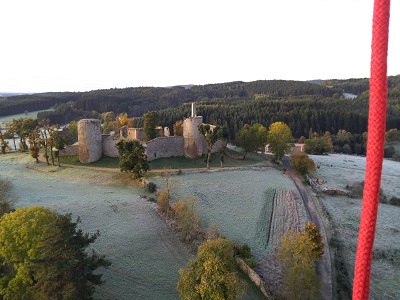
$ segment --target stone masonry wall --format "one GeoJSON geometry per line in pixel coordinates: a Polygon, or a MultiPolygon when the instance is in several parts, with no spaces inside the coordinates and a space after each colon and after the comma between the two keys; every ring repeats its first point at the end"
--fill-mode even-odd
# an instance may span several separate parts
{"type": "Polygon", "coordinates": [[[60,156],[75,156],[79,154],[79,145],[76,143],[72,145],[67,145],[64,149],[60,151],[60,156]]]}
{"type": "Polygon", "coordinates": [[[179,136],[173,136],[171,137],[161,137],[153,139],[146,143],[146,153],[148,161],[151,161],[160,158],[172,157],[176,157],[183,156],[183,137],[179,136]]]}
{"type": "Polygon", "coordinates": [[[119,139],[114,136],[106,135],[102,135],[102,154],[106,156],[113,157],[119,157],[118,150],[115,146],[119,139]]]}

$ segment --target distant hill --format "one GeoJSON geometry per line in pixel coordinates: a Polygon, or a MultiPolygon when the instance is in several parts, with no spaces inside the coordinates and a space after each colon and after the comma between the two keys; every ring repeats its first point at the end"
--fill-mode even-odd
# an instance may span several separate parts
{"type": "MultiPolygon", "coordinates": [[[[237,81],[224,83],[200,85],[185,85],[169,87],[140,87],[119,89],[115,88],[82,92],[45,93],[0,98],[0,115],[9,115],[29,111],[44,110],[54,106],[54,111],[40,112],[37,117],[48,122],[61,124],[82,118],[98,118],[100,113],[112,111],[117,114],[124,112],[130,117],[138,117],[134,126],[143,126],[141,116],[152,109],[158,111],[161,117],[161,125],[171,128],[176,121],[188,116],[190,112],[190,102],[198,103],[197,112],[204,117],[204,122],[228,126],[230,139],[234,140],[236,133],[245,125],[258,123],[267,127],[272,123],[278,121],[285,122],[290,128],[295,137],[309,136],[311,131],[322,135],[326,131],[337,133],[339,129],[349,131],[353,134],[361,134],[367,130],[369,89],[369,82],[367,78],[342,80],[315,80],[311,82],[280,80],[263,80],[248,82],[237,81]],[[345,99],[344,92],[357,95],[356,99],[345,99]]],[[[387,128],[400,128],[400,76],[389,76],[388,84],[389,88],[387,118],[387,128]]],[[[357,143],[357,152],[353,148],[354,153],[360,153],[363,143],[360,139],[357,143]]]]}
{"type": "Polygon", "coordinates": [[[195,102],[217,98],[237,100],[238,99],[247,99],[259,95],[267,95],[273,97],[304,96],[304,95],[325,97],[329,97],[341,91],[310,83],[299,81],[271,80],[261,80],[250,82],[240,82],[242,81],[224,83],[203,85],[188,85],[169,87],[140,87],[119,89],[115,88],[111,89],[96,90],[87,92],[74,92],[44,93],[28,95],[11,96],[6,98],[0,98],[0,115],[7,115],[20,113],[26,110],[30,111],[46,109],[52,106],[58,106],[68,104],[77,111],[93,111],[100,112],[112,111],[116,113],[127,112],[129,116],[140,116],[151,110],[157,110],[180,106],[184,103],[191,102],[195,102]]]}
{"type": "Polygon", "coordinates": [[[5,97],[9,97],[21,95],[27,95],[27,93],[10,93],[0,92],[0,98],[5,97]]]}

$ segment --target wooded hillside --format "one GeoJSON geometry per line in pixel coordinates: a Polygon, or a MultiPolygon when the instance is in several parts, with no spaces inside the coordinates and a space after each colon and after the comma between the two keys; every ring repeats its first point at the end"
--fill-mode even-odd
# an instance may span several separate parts
{"type": "MultiPolygon", "coordinates": [[[[40,113],[38,117],[51,123],[64,123],[74,119],[92,117],[96,118],[100,112],[114,111],[115,115],[125,112],[131,117],[140,117],[145,113],[152,110],[160,111],[162,125],[172,128],[174,122],[190,115],[190,102],[197,102],[197,112],[204,117],[204,121],[212,124],[225,125],[229,128],[229,138],[233,141],[236,133],[246,124],[259,123],[266,127],[277,121],[282,121],[289,125],[295,137],[308,136],[311,130],[322,134],[326,131],[333,133],[343,129],[355,134],[361,134],[367,130],[369,86],[368,79],[349,79],[347,80],[332,80],[322,81],[318,84],[308,82],[276,80],[247,82],[233,82],[185,87],[178,86],[169,88],[151,87],[142,87],[119,89],[98,90],[87,92],[48,93],[0,98],[0,116],[19,113],[26,111],[45,109],[55,105],[55,111],[40,113]],[[354,99],[344,99],[343,92],[352,93],[358,96],[354,99]]],[[[388,77],[389,95],[387,115],[387,129],[400,127],[400,75],[388,77]]],[[[135,124],[142,124],[139,118],[135,124]]]]}

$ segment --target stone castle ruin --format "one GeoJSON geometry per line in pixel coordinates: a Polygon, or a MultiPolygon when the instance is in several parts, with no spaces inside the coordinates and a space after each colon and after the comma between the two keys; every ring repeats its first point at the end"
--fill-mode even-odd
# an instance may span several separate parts
{"type": "MultiPolygon", "coordinates": [[[[79,148],[78,153],[80,162],[85,163],[89,163],[94,162],[100,159],[102,155],[113,157],[118,157],[118,151],[115,145],[120,138],[136,139],[142,142],[146,149],[146,153],[148,161],[163,158],[184,156],[190,159],[198,158],[207,152],[207,146],[203,136],[199,133],[198,126],[203,123],[203,116],[197,116],[195,103],[192,103],[192,111],[191,116],[183,120],[183,136],[169,136],[169,128],[156,127],[159,137],[146,142],[143,141],[144,136],[142,128],[132,128],[122,127],[119,136],[115,136],[107,134],[101,134],[101,124],[99,120],[95,119],[83,119],[78,122],[78,142],[79,148]]],[[[222,146],[222,141],[217,141],[213,147],[212,152],[217,152],[222,146]]],[[[67,155],[72,155],[70,151],[67,155]]]]}

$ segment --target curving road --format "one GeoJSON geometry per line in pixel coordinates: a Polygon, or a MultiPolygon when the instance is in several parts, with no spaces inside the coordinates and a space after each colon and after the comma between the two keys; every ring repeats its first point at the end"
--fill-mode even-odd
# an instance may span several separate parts
{"type": "Polygon", "coordinates": [[[289,157],[285,156],[283,160],[283,165],[286,169],[288,174],[295,184],[303,200],[304,205],[308,215],[310,219],[318,228],[323,238],[324,246],[324,253],[320,260],[317,263],[317,273],[321,281],[321,286],[319,298],[320,299],[332,300],[332,277],[331,264],[330,251],[326,233],[325,228],[323,225],[321,218],[310,195],[297,175],[291,168],[289,157]]]}

